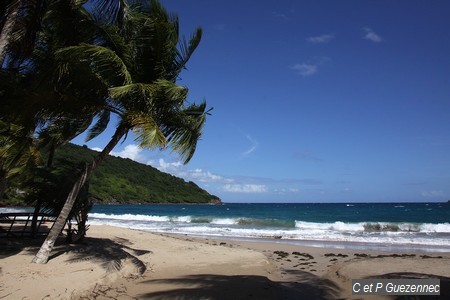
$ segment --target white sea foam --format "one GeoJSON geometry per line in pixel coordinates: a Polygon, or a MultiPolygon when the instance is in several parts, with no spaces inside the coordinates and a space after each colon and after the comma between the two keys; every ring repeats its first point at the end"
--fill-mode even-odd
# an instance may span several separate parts
{"type": "Polygon", "coordinates": [[[17,213],[28,212],[32,212],[33,210],[32,208],[20,207],[0,207],[0,213],[17,213]]]}
{"type": "Polygon", "coordinates": [[[143,221],[162,222],[166,222],[170,221],[170,217],[166,216],[162,216],[142,215],[127,214],[117,215],[111,215],[100,213],[89,213],[89,217],[94,219],[105,220],[113,220],[134,221],[143,221]]]}
{"type": "Polygon", "coordinates": [[[325,230],[348,231],[364,231],[364,223],[346,223],[338,221],[333,223],[317,223],[313,222],[295,221],[295,227],[302,230],[325,230]]]}
{"type": "Polygon", "coordinates": [[[235,225],[239,223],[239,219],[229,218],[216,218],[211,221],[212,224],[223,225],[235,225]]]}
{"type": "Polygon", "coordinates": [[[304,230],[331,230],[345,232],[364,232],[362,231],[373,232],[379,231],[388,232],[422,232],[427,233],[427,232],[450,233],[450,223],[442,223],[436,224],[426,223],[422,224],[412,223],[399,223],[377,222],[370,222],[348,223],[340,222],[340,221],[332,223],[319,223],[299,221],[295,221],[295,227],[304,230]]]}
{"type": "Polygon", "coordinates": [[[418,245],[443,247],[450,250],[450,223],[431,224],[372,222],[347,223],[341,222],[326,223],[295,221],[295,227],[270,227],[272,223],[261,220],[234,218],[217,218],[184,216],[170,217],[172,216],[136,215],[131,214],[113,215],[98,213],[89,213],[89,223],[93,225],[107,225],[159,232],[238,238],[280,238],[286,240],[306,240],[330,242],[355,242],[390,245],[418,245]]]}

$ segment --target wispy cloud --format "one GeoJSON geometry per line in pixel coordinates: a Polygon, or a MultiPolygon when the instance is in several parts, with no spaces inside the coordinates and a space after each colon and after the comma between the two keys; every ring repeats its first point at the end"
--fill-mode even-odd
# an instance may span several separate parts
{"type": "Polygon", "coordinates": [[[292,66],[291,65],[291,69],[295,70],[297,73],[303,77],[306,77],[311,76],[319,72],[319,68],[330,61],[331,61],[331,58],[322,56],[316,56],[307,62],[299,63],[292,66]]]}
{"type": "Polygon", "coordinates": [[[365,39],[369,40],[375,43],[379,43],[383,41],[383,38],[372,30],[371,28],[365,27],[363,29],[364,33],[365,31],[364,39],[365,39]]]}
{"type": "Polygon", "coordinates": [[[306,38],[307,42],[314,44],[327,43],[331,41],[334,37],[334,35],[332,34],[325,34],[323,35],[311,37],[306,38]]]}
{"type": "Polygon", "coordinates": [[[223,188],[224,192],[237,193],[266,193],[268,190],[267,186],[260,184],[227,184],[223,186],[223,188]]]}
{"type": "Polygon", "coordinates": [[[273,190],[277,193],[282,195],[290,193],[291,194],[296,194],[300,192],[300,189],[296,188],[281,188],[279,189],[278,189],[273,190]]]}
{"type": "Polygon", "coordinates": [[[300,64],[296,64],[291,68],[298,72],[301,76],[305,77],[313,75],[317,73],[319,69],[317,64],[301,63],[300,64]]]}
{"type": "Polygon", "coordinates": [[[290,19],[286,14],[277,12],[272,12],[272,15],[276,18],[281,19],[285,21],[289,21],[290,19]]]}
{"type": "Polygon", "coordinates": [[[241,154],[242,159],[243,158],[246,157],[252,153],[257,149],[259,145],[258,141],[254,140],[250,135],[246,134],[245,136],[248,141],[249,141],[251,145],[250,148],[249,148],[241,154]]]}

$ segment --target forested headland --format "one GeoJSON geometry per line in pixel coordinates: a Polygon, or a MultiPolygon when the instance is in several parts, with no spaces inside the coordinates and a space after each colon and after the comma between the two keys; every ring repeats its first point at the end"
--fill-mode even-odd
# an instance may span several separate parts
{"type": "MultiPolygon", "coordinates": [[[[94,172],[89,182],[88,191],[91,202],[99,204],[119,204],[140,203],[144,204],[155,203],[191,203],[220,204],[221,202],[217,196],[212,195],[191,181],[187,182],[180,178],[167,173],[162,172],[152,166],[139,163],[127,158],[108,156],[105,160],[94,172]]],[[[91,161],[99,153],[84,146],[80,146],[73,144],[68,144],[58,149],[55,153],[54,164],[56,168],[64,166],[80,166],[91,161]]],[[[19,178],[11,182],[12,187],[9,194],[14,194],[14,200],[9,204],[25,204],[21,200],[21,193],[27,193],[19,188],[24,185],[19,178]]],[[[6,199],[2,203],[8,205],[8,200],[6,199]]]]}

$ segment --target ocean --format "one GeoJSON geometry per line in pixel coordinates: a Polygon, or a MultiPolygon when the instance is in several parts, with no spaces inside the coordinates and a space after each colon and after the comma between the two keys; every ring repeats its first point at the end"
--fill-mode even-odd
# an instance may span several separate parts
{"type": "Polygon", "coordinates": [[[165,233],[184,234],[192,236],[213,237],[224,239],[269,239],[274,242],[311,246],[360,249],[365,250],[450,252],[450,203],[322,203],[270,204],[250,203],[246,204],[229,203],[222,205],[95,205],[89,216],[89,225],[109,225],[165,233]]]}
{"type": "MultiPolygon", "coordinates": [[[[251,203],[245,204],[227,203],[223,205],[154,205],[95,205],[89,215],[88,223],[94,225],[108,225],[163,233],[184,234],[192,236],[234,239],[270,240],[277,243],[285,243],[321,247],[361,249],[362,250],[450,252],[450,203],[303,203],[289,204],[275,203],[269,204],[251,203]]],[[[15,209],[7,208],[0,208],[0,212],[7,212],[15,209]]]]}

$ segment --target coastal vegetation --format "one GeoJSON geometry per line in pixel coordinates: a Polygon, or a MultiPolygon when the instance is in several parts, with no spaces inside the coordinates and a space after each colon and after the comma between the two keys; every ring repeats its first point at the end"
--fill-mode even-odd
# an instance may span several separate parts
{"type": "MultiPolygon", "coordinates": [[[[41,180],[40,185],[45,187],[37,193],[35,205],[37,212],[42,206],[53,204],[59,213],[55,223],[33,262],[46,263],[51,250],[67,219],[85,212],[88,195],[86,184],[93,173],[118,143],[132,131],[136,142],[141,148],[156,149],[170,148],[179,153],[185,164],[191,159],[194,153],[209,111],[204,101],[198,104],[187,100],[188,88],[176,84],[179,76],[200,42],[203,31],[198,27],[188,40],[180,35],[178,18],[164,9],[158,1],[132,1],[132,6],[121,0],[73,1],[59,0],[26,2],[11,0],[1,5],[0,24],[2,28],[0,39],[1,68],[0,79],[1,114],[0,165],[0,185],[2,193],[9,177],[25,168],[30,167],[53,180],[41,180]],[[107,128],[112,114],[118,119],[113,136],[103,150],[81,168],[74,166],[65,168],[63,173],[54,168],[56,149],[66,144],[80,133],[88,131],[88,140],[95,138],[107,128]],[[49,151],[45,168],[40,167],[44,161],[38,151],[45,148],[49,151]]],[[[125,187],[127,183],[115,178],[113,182],[125,187]]]]}
{"type": "MultiPolygon", "coordinates": [[[[220,198],[210,194],[192,181],[187,182],[181,178],[162,172],[151,166],[142,164],[126,158],[108,156],[105,160],[95,171],[89,181],[89,195],[90,201],[96,204],[122,204],[139,203],[143,204],[156,203],[217,203],[220,198]]],[[[60,174],[65,173],[64,168],[69,167],[69,171],[93,160],[98,153],[88,148],[69,143],[57,149],[54,155],[54,173],[60,174]]],[[[29,171],[12,179],[10,183],[10,193],[20,192],[13,195],[13,204],[24,205],[27,198],[32,204],[34,195],[30,189],[34,184],[29,182],[31,176],[36,183],[35,173],[29,171]]],[[[47,150],[43,155],[48,155],[47,150]]],[[[9,200],[4,200],[6,205],[9,200]]]]}

